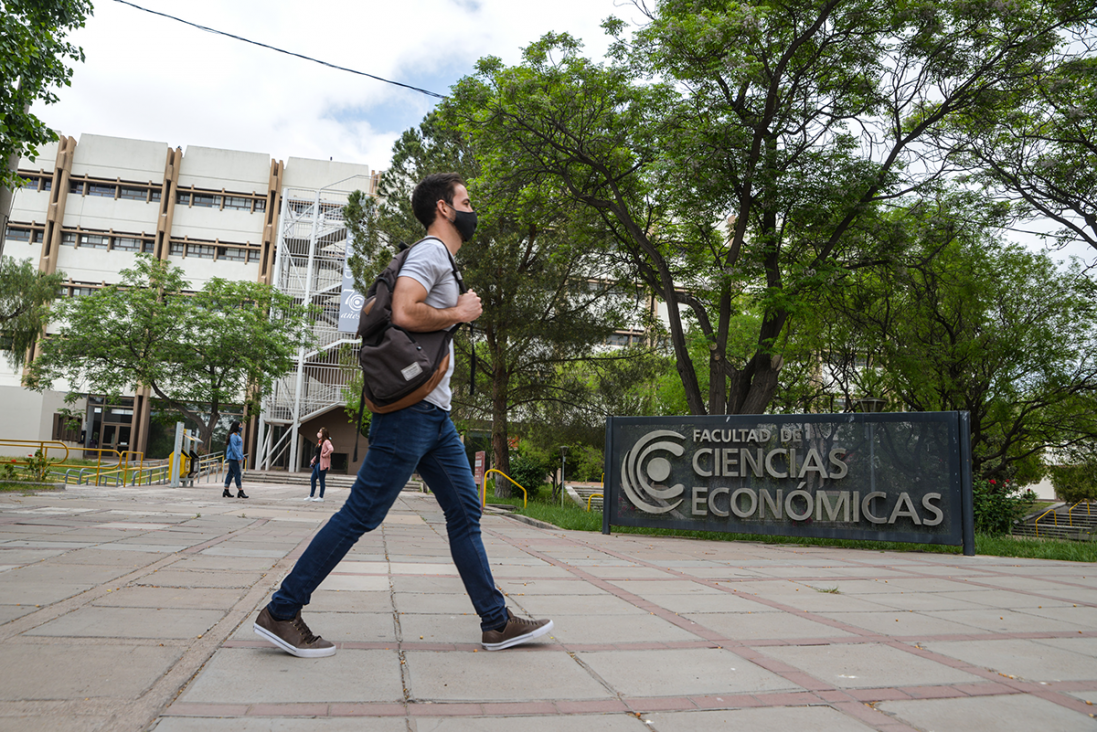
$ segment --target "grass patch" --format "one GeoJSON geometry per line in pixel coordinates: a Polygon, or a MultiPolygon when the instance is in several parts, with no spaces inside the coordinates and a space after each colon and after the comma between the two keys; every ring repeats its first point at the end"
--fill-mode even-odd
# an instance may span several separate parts
{"type": "Polygon", "coordinates": [[[7,492],[19,492],[23,493],[40,491],[61,490],[51,484],[47,485],[14,481],[0,481],[0,493],[7,492]]]}
{"type": "MultiPolygon", "coordinates": [[[[737,541],[808,546],[830,546],[883,552],[890,551],[937,553],[962,555],[962,547],[939,545],[876,541],[722,533],[668,529],[612,526],[611,533],[675,537],[711,541],[737,541]]],[[[976,534],[975,551],[980,555],[1086,562],[1097,562],[1097,542],[1082,542],[976,534]]],[[[522,498],[495,498],[490,490],[487,503],[507,503],[518,506],[516,513],[565,529],[584,531],[602,531],[602,513],[596,510],[588,511],[571,503],[563,505],[548,503],[539,496],[522,509],[522,498]]],[[[547,491],[542,491],[547,499],[547,491]]]]}

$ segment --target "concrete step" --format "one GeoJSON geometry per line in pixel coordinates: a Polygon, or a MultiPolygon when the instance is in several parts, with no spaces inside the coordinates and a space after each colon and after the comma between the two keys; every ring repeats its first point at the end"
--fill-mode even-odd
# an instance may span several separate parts
{"type": "MultiPolygon", "coordinates": [[[[244,481],[251,480],[256,482],[292,485],[311,486],[311,472],[298,472],[292,473],[285,471],[270,470],[270,471],[251,470],[245,472],[244,481]]],[[[350,488],[356,480],[356,475],[333,475],[329,472],[325,479],[326,487],[350,488]]],[[[425,491],[425,484],[416,474],[405,486],[403,490],[425,491]]]]}

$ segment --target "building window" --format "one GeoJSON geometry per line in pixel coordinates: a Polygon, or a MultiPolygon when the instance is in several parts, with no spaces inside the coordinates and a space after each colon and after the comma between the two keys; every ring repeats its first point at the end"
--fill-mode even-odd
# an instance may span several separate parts
{"type": "Polygon", "coordinates": [[[39,187],[39,179],[36,177],[24,176],[20,176],[22,180],[22,188],[26,189],[37,190],[39,187]]]}
{"type": "Polygon", "coordinates": [[[149,193],[148,189],[125,186],[120,186],[119,198],[130,200],[147,201],[149,197],[149,193]]]}
{"type": "Polygon", "coordinates": [[[5,238],[10,241],[20,241],[31,242],[31,230],[27,228],[13,227],[9,225],[6,230],[5,238]]]}
{"type": "Polygon", "coordinates": [[[161,191],[153,189],[149,193],[149,202],[159,202],[161,199],[161,191]]]}
{"type": "Polygon", "coordinates": [[[177,192],[176,200],[176,204],[181,205],[190,205],[191,194],[188,192],[177,192]]]}
{"type": "Polygon", "coordinates": [[[107,185],[96,183],[88,183],[87,195],[92,196],[113,198],[116,196],[117,186],[107,185]]]}
{"type": "Polygon", "coordinates": [[[254,203],[254,212],[265,212],[266,208],[266,199],[257,199],[254,203]]]}
{"type": "Polygon", "coordinates": [[[224,198],[224,208],[226,209],[250,211],[252,202],[250,199],[243,197],[226,195],[224,198]]]}
{"type": "Polygon", "coordinates": [[[177,255],[181,256],[185,254],[185,247],[184,243],[180,242],[173,242],[170,244],[169,253],[171,255],[177,255]]]}
{"type": "Polygon", "coordinates": [[[215,258],[216,247],[191,243],[186,246],[186,255],[195,257],[212,259],[215,258]]]}
{"type": "Polygon", "coordinates": [[[53,429],[51,439],[55,441],[72,442],[79,442],[80,438],[80,427],[79,420],[75,420],[77,424],[73,424],[74,420],[66,415],[55,413],[53,419],[53,429]]]}
{"type": "Polygon", "coordinates": [[[85,181],[81,180],[70,180],[70,185],[69,192],[72,193],[82,195],[84,194],[85,181]]]}
{"type": "Polygon", "coordinates": [[[125,237],[115,236],[112,241],[112,250],[133,251],[141,251],[142,247],[142,241],[139,239],[131,237],[125,237]]]}
{"type": "Polygon", "coordinates": [[[109,244],[109,237],[101,235],[80,234],[79,246],[83,247],[103,249],[107,249],[109,244]]]}
{"type": "Polygon", "coordinates": [[[195,193],[193,196],[192,206],[198,207],[221,208],[221,196],[206,195],[195,193]]]}
{"type": "Polygon", "coordinates": [[[222,259],[232,261],[246,261],[246,250],[238,247],[218,247],[218,260],[222,259]]]}
{"type": "Polygon", "coordinates": [[[63,232],[61,237],[61,241],[62,245],[72,246],[76,246],[77,236],[75,232],[63,232]]]}

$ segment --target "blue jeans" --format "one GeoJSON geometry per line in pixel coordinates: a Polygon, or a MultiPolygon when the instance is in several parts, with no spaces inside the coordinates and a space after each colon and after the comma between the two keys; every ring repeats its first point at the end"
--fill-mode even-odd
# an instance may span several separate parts
{"type": "Polygon", "coordinates": [[[225,482],[225,488],[228,489],[233,479],[235,479],[235,483],[238,491],[241,491],[241,479],[242,475],[240,461],[231,459],[226,461],[227,468],[225,482]]]}
{"type": "Polygon", "coordinates": [[[312,467],[310,497],[312,497],[315,493],[318,478],[319,480],[320,488],[319,497],[323,498],[326,486],[326,475],[328,471],[327,469],[321,470],[319,466],[319,460],[312,467]]]}
{"type": "Polygon", "coordinates": [[[273,597],[267,608],[276,619],[291,619],[311,598],[313,592],[343,558],[362,535],[380,525],[413,472],[418,472],[433,492],[444,513],[451,554],[484,631],[501,628],[507,621],[505,600],[495,585],[482,541],[480,524],[481,508],[478,493],[464,449],[447,412],[424,401],[405,409],[372,416],[369,448],[348,498],[342,507],[317,534],[273,597]]]}

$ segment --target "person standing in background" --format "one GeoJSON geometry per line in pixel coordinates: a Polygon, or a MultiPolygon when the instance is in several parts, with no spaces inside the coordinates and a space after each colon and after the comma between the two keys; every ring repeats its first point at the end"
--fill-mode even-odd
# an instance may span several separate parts
{"type": "Polygon", "coordinates": [[[240,421],[234,421],[231,425],[226,444],[226,458],[227,468],[224,488],[222,496],[230,498],[232,497],[229,487],[232,480],[235,479],[237,491],[236,497],[245,499],[249,497],[242,491],[242,481],[241,462],[244,458],[242,437],[240,435],[240,421]]]}
{"type": "Polygon", "coordinates": [[[311,463],[312,469],[310,494],[305,500],[323,502],[326,485],[326,475],[330,467],[330,457],[334,450],[327,428],[321,427],[317,435],[317,442],[311,463]],[[317,484],[318,479],[320,486],[319,496],[315,496],[317,484]]]}

